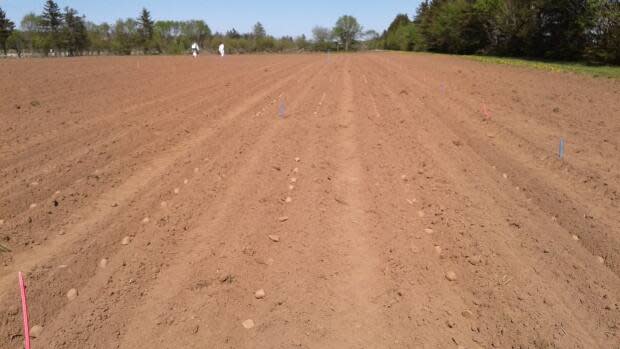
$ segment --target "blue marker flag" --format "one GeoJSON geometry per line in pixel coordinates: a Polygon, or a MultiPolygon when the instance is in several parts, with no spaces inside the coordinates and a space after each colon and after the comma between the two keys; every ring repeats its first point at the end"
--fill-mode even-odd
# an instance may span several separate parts
{"type": "Polygon", "coordinates": [[[560,139],[559,152],[559,159],[562,160],[564,156],[565,150],[565,141],[564,139],[560,139]]]}
{"type": "Polygon", "coordinates": [[[285,105],[284,100],[282,100],[279,107],[279,114],[280,118],[284,118],[285,116],[286,109],[285,105]]]}

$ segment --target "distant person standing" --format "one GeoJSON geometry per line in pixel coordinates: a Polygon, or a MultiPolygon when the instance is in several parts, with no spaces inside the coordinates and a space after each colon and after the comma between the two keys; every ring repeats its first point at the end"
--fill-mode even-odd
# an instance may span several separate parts
{"type": "Polygon", "coordinates": [[[225,47],[223,43],[222,42],[219,46],[219,52],[222,58],[223,56],[224,58],[225,52],[225,47]]]}
{"type": "Polygon", "coordinates": [[[197,57],[200,51],[199,45],[195,42],[194,42],[191,47],[192,51],[192,54],[194,58],[198,58],[197,57]]]}

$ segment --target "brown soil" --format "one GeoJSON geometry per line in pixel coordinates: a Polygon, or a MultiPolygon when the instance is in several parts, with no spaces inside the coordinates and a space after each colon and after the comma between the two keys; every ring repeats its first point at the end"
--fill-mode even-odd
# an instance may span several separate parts
{"type": "Polygon", "coordinates": [[[445,56],[379,53],[350,55],[203,57],[96,58],[0,61],[0,243],[12,251],[0,253],[0,348],[20,348],[23,342],[17,272],[25,271],[32,324],[44,327],[33,348],[620,348],[620,82],[610,80],[492,65],[445,56]],[[566,157],[558,159],[559,139],[566,139],[566,157]],[[72,287],[79,291],[72,302],[65,295],[72,287]],[[247,329],[241,324],[251,318],[255,327],[247,329]],[[265,298],[256,299],[255,291],[265,289],[265,298]]]}

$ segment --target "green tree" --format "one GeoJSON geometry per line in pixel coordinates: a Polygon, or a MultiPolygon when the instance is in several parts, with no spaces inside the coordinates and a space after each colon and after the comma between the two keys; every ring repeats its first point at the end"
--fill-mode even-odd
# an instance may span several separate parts
{"type": "Polygon", "coordinates": [[[263,38],[268,35],[267,34],[266,31],[263,25],[259,22],[258,22],[254,25],[253,30],[253,37],[258,39],[263,38]]]}
{"type": "Polygon", "coordinates": [[[588,31],[594,27],[596,19],[595,2],[590,0],[539,0],[537,8],[537,29],[534,41],[533,53],[537,56],[546,58],[566,60],[567,59],[581,59],[587,43],[588,37],[588,31]]]}
{"type": "Polygon", "coordinates": [[[62,40],[62,34],[63,16],[58,5],[52,0],[47,0],[45,4],[40,23],[42,32],[46,33],[44,47],[46,55],[50,49],[53,49],[57,51],[61,48],[62,40]]]}
{"type": "Polygon", "coordinates": [[[85,26],[86,26],[90,51],[99,54],[103,52],[111,52],[111,44],[112,38],[110,25],[104,22],[104,23],[98,25],[94,23],[90,22],[86,22],[85,26]]]}
{"type": "Polygon", "coordinates": [[[298,50],[300,50],[304,51],[309,49],[310,48],[310,44],[305,35],[301,34],[303,35],[297,37],[295,40],[295,45],[298,50]]]}
{"type": "Polygon", "coordinates": [[[588,31],[588,44],[584,52],[585,58],[594,63],[610,63],[620,65],[620,1],[616,0],[593,0],[591,5],[595,13],[595,20],[593,29],[588,31]]]}
{"type": "Polygon", "coordinates": [[[274,42],[274,38],[268,37],[265,29],[263,25],[258,21],[254,26],[251,35],[254,45],[254,51],[260,51],[273,50],[275,45],[274,42]]]}
{"type": "Polygon", "coordinates": [[[138,32],[138,26],[136,21],[131,18],[124,20],[118,19],[112,31],[112,41],[111,46],[114,53],[125,55],[129,55],[132,53],[133,49],[141,45],[140,38],[138,32]]]}
{"type": "Polygon", "coordinates": [[[241,35],[237,32],[235,28],[230,29],[232,30],[227,31],[226,36],[227,38],[234,39],[240,39],[241,37],[241,35]]]}
{"type": "Polygon", "coordinates": [[[9,50],[10,49],[14,49],[19,57],[21,57],[23,52],[26,47],[26,41],[22,32],[18,30],[14,30],[11,35],[7,39],[6,44],[9,50]]]}
{"type": "Polygon", "coordinates": [[[387,30],[383,36],[384,48],[390,50],[406,50],[409,45],[405,40],[408,39],[405,37],[406,31],[402,28],[408,27],[412,23],[409,18],[406,14],[398,14],[389,26],[387,30]]]}
{"type": "Polygon", "coordinates": [[[388,33],[395,32],[401,27],[410,24],[411,22],[408,15],[404,14],[398,14],[393,21],[392,21],[387,30],[388,33]]]}
{"type": "Polygon", "coordinates": [[[207,40],[211,38],[211,30],[205,22],[201,20],[190,20],[188,21],[181,22],[181,35],[189,41],[196,42],[202,46],[206,46],[205,44],[207,40]]]}
{"type": "Polygon", "coordinates": [[[67,49],[70,56],[80,55],[83,51],[87,49],[89,45],[89,36],[86,27],[84,18],[79,16],[78,12],[74,9],[67,7],[66,6],[64,16],[64,36],[65,46],[67,49]]]}
{"type": "Polygon", "coordinates": [[[152,19],[149,11],[145,8],[143,8],[140,16],[137,21],[138,27],[138,32],[143,51],[145,54],[151,49],[152,45],[152,41],[154,33],[154,23],[152,19]]]}
{"type": "Polygon", "coordinates": [[[27,49],[32,52],[40,50],[45,50],[48,45],[48,41],[46,38],[46,34],[42,32],[43,25],[43,21],[42,17],[37,15],[34,13],[27,13],[20,22],[20,26],[22,30],[21,36],[24,40],[24,50],[27,49]]]}
{"type": "Polygon", "coordinates": [[[362,32],[362,27],[354,16],[344,15],[338,19],[335,26],[333,30],[334,35],[338,38],[341,44],[345,47],[345,51],[349,51],[349,50],[356,41],[362,32]]]}
{"type": "Polygon", "coordinates": [[[7,40],[12,34],[15,28],[15,26],[13,22],[7,18],[6,13],[0,7],[0,46],[4,52],[5,55],[7,55],[7,40]]]}
{"type": "Polygon", "coordinates": [[[331,45],[332,32],[329,28],[319,26],[315,26],[312,30],[314,44],[316,50],[321,51],[326,51],[330,49],[331,45]]]}

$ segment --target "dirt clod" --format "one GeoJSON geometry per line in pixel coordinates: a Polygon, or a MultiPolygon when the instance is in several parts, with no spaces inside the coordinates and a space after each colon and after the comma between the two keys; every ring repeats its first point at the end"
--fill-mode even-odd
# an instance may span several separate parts
{"type": "Polygon", "coordinates": [[[102,258],[99,263],[99,267],[102,268],[106,268],[108,264],[108,259],[104,258],[102,258]]]}
{"type": "Polygon", "coordinates": [[[476,266],[481,264],[482,262],[482,258],[480,255],[476,255],[474,256],[470,256],[467,260],[470,264],[476,266]]]}

